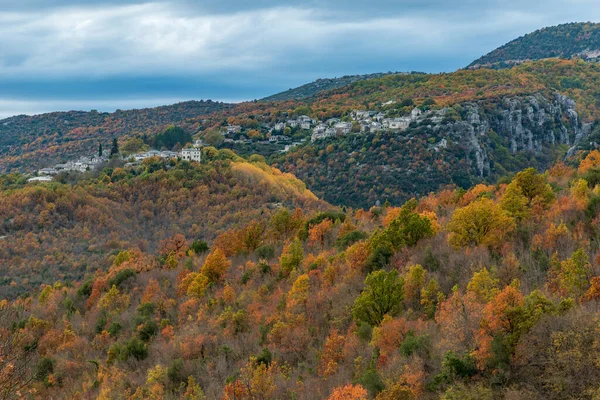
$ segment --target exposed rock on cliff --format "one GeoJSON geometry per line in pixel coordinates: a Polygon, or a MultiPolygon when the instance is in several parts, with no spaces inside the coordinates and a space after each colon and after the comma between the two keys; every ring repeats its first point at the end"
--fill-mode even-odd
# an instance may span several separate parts
{"type": "Polygon", "coordinates": [[[592,125],[581,121],[576,110],[576,105],[573,100],[560,94],[555,94],[548,98],[539,93],[529,96],[508,97],[494,103],[485,101],[466,103],[462,105],[462,120],[447,124],[441,124],[434,127],[437,134],[448,137],[455,142],[461,143],[467,148],[467,158],[471,160],[480,177],[489,175],[492,167],[488,153],[490,149],[490,132],[496,133],[505,147],[514,155],[520,152],[531,152],[539,156],[546,146],[563,144],[570,146],[572,152],[581,141],[590,134],[592,125]]]}

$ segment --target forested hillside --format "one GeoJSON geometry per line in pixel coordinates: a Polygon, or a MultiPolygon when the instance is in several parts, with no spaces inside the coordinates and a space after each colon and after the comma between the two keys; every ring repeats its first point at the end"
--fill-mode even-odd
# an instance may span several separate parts
{"type": "Polygon", "coordinates": [[[15,117],[0,121],[0,399],[365,400],[525,400],[600,399],[600,63],[600,24],[586,23],[546,28],[515,40],[474,62],[469,68],[451,73],[378,74],[317,81],[261,100],[232,105],[207,101],[112,113],[74,112],[15,117]],[[37,169],[85,155],[100,154],[100,143],[111,152],[80,169],[73,163],[47,172],[37,169]]]}
{"type": "Polygon", "coordinates": [[[570,23],[541,29],[518,38],[494,50],[470,64],[467,68],[505,68],[514,66],[528,60],[536,60],[548,58],[571,58],[576,57],[595,60],[600,56],[600,24],[586,22],[588,23],[570,23]]]}
{"type": "Polygon", "coordinates": [[[357,75],[345,76],[338,78],[323,78],[296,88],[291,88],[287,91],[275,94],[262,99],[264,101],[276,101],[297,100],[301,100],[309,98],[323,92],[337,88],[340,88],[359,81],[377,78],[388,75],[392,75],[391,71],[390,73],[378,73],[363,75],[357,75]]]}
{"type": "MultiPolygon", "coordinates": [[[[553,162],[581,149],[593,148],[598,141],[596,123],[600,116],[600,104],[596,96],[600,89],[600,70],[597,64],[574,60],[541,60],[522,64],[512,69],[496,70],[485,69],[465,70],[444,74],[397,74],[356,82],[344,87],[324,92],[302,101],[260,102],[241,103],[234,108],[224,105],[225,110],[185,119],[178,124],[185,132],[219,148],[228,148],[248,156],[254,153],[264,154],[271,164],[300,176],[314,192],[337,205],[372,206],[376,200],[400,203],[413,196],[423,195],[451,184],[467,187],[478,182],[494,183],[501,175],[513,173],[529,165],[544,169],[553,162]],[[356,132],[312,144],[307,140],[311,132],[291,131],[289,139],[301,143],[282,156],[283,146],[269,143],[270,136],[280,134],[273,130],[278,122],[305,115],[320,121],[333,117],[347,122],[353,110],[368,110],[385,113],[391,118],[407,116],[415,108],[432,113],[433,118],[415,123],[403,132],[356,132]],[[227,135],[226,128],[232,125],[240,127],[241,133],[227,135]],[[357,176],[357,184],[347,184],[349,176],[357,176]],[[414,179],[411,174],[425,178],[414,179]]],[[[98,150],[98,135],[105,137],[108,131],[94,127],[69,131],[67,138],[43,135],[26,145],[9,147],[14,154],[0,158],[0,162],[25,171],[63,161],[72,155],[93,154],[98,150]],[[57,140],[63,143],[58,146],[43,144],[57,140]]],[[[165,125],[152,125],[136,111],[124,112],[136,121],[122,126],[119,142],[124,146],[129,137],[146,138],[145,143],[157,146],[152,134],[163,132],[165,125]]],[[[177,119],[194,113],[178,114],[177,119]]]]}
{"type": "MultiPolygon", "coordinates": [[[[542,170],[582,148],[592,148],[599,143],[597,121],[600,117],[600,103],[596,95],[600,90],[600,69],[598,65],[577,60],[541,60],[502,70],[463,70],[447,74],[422,74],[396,75],[364,81],[318,95],[312,99],[301,102],[246,103],[227,113],[217,113],[207,119],[201,136],[210,138],[221,129],[224,120],[256,135],[249,141],[258,142],[269,135],[268,127],[279,121],[305,114],[322,121],[334,117],[349,122],[352,110],[370,110],[396,117],[407,116],[416,108],[432,114],[401,132],[361,132],[357,129],[349,133],[313,143],[306,142],[291,149],[284,155],[265,152],[271,163],[284,170],[296,174],[318,195],[335,204],[366,207],[387,200],[397,204],[413,196],[425,195],[448,185],[467,187],[478,182],[494,183],[501,176],[514,173],[527,166],[535,166],[542,170]]],[[[247,145],[243,146],[260,153],[265,147],[247,145]]],[[[228,144],[235,150],[239,145],[228,144]]]]}
{"type": "Polygon", "coordinates": [[[133,248],[152,254],[163,241],[182,234],[191,241],[211,241],[226,229],[243,225],[252,220],[261,221],[269,217],[277,207],[284,205],[292,209],[300,207],[308,211],[327,208],[327,204],[317,199],[297,178],[266,166],[262,157],[254,157],[250,163],[225,150],[219,151],[207,147],[204,152],[205,163],[199,164],[163,160],[156,158],[146,159],[140,168],[105,168],[101,171],[85,173],[74,183],[59,183],[26,184],[27,178],[18,174],[0,176],[0,249],[0,297],[12,297],[37,288],[40,284],[60,280],[66,282],[78,281],[100,269],[106,269],[120,250],[133,248]]]}
{"type": "Polygon", "coordinates": [[[542,91],[557,91],[575,100],[577,109],[584,119],[598,119],[600,115],[600,106],[596,96],[600,83],[600,67],[595,63],[590,63],[579,60],[543,60],[527,63],[511,69],[497,70],[484,69],[474,70],[460,70],[452,73],[395,75],[356,83],[344,88],[335,90],[319,95],[310,104],[314,112],[339,112],[352,107],[364,108],[368,104],[370,108],[392,100],[398,101],[393,107],[403,108],[402,100],[410,99],[418,106],[422,106],[426,99],[434,99],[434,108],[446,107],[469,101],[513,95],[531,94],[542,91]]]}
{"type": "MultiPolygon", "coordinates": [[[[598,360],[600,353],[598,310],[600,298],[599,208],[600,202],[600,152],[591,151],[577,168],[558,163],[542,175],[529,168],[500,184],[445,190],[401,205],[321,213],[305,205],[317,201],[309,195],[304,204],[291,203],[261,218],[253,203],[239,204],[239,198],[227,196],[248,214],[242,222],[205,244],[195,242],[199,233],[174,223],[159,244],[146,238],[150,231],[163,235],[162,226],[145,225],[115,247],[107,265],[85,280],[56,279],[13,301],[0,301],[0,334],[3,339],[0,388],[4,397],[134,399],[448,399],[593,399],[600,393],[598,360]]],[[[102,179],[116,193],[123,193],[143,179],[157,181],[146,189],[171,194],[182,201],[190,196],[185,188],[208,173],[213,181],[248,179],[261,164],[241,163],[244,178],[233,177],[235,161],[230,159],[228,168],[215,166],[210,174],[204,166],[180,164],[168,171],[146,172],[138,177],[113,175],[78,187],[4,189],[2,195],[25,204],[22,214],[27,221],[29,205],[47,191],[73,192],[80,196],[99,191],[102,179]]],[[[69,243],[55,243],[55,255],[68,252],[69,243]]],[[[31,239],[20,257],[44,243],[31,239]]],[[[73,218],[75,229],[85,230],[86,218],[73,218]]],[[[36,230],[44,229],[47,219],[35,221],[36,230]]],[[[206,214],[214,216],[215,208],[207,206],[206,214]]],[[[93,259],[94,248],[84,252],[93,259]]]]}
{"type": "Polygon", "coordinates": [[[170,124],[177,123],[190,118],[205,116],[213,112],[231,109],[234,105],[210,101],[193,101],[147,109],[120,111],[109,113],[73,111],[27,116],[23,115],[0,120],[0,173],[14,170],[25,171],[32,171],[83,155],[96,154],[101,142],[107,149],[112,139],[117,137],[146,134],[150,135],[158,132],[170,124]]]}
{"type": "Polygon", "coordinates": [[[413,197],[423,195],[450,185],[468,188],[477,183],[492,182],[529,166],[544,170],[566,155],[568,149],[577,144],[583,135],[590,136],[592,125],[582,124],[569,100],[560,96],[548,99],[540,94],[530,96],[500,97],[459,104],[450,108],[435,122],[428,118],[414,123],[404,132],[380,132],[332,138],[301,147],[275,159],[275,165],[298,176],[319,196],[332,203],[368,208],[378,201],[399,204],[413,197]]]}

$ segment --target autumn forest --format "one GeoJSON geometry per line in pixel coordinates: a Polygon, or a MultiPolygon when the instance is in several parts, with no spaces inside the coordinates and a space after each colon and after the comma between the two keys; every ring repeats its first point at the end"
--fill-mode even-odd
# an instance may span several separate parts
{"type": "MultiPolygon", "coordinates": [[[[244,161],[232,153],[215,152],[204,166],[179,162],[167,171],[158,160],[149,160],[140,176],[118,169],[74,186],[23,187],[16,176],[4,178],[3,203],[21,206],[19,229],[29,231],[21,240],[3,242],[2,259],[16,268],[9,287],[31,289],[1,303],[3,352],[1,382],[5,394],[50,398],[213,398],[236,399],[285,398],[377,399],[456,398],[564,398],[575,392],[591,398],[598,394],[599,323],[600,275],[597,216],[600,205],[600,152],[592,151],[575,167],[559,162],[542,175],[533,169],[522,170],[509,181],[493,185],[480,184],[468,190],[450,189],[396,206],[385,204],[368,210],[328,207],[296,181],[266,166],[260,158],[244,161]],[[191,194],[204,189],[205,176],[246,200],[227,211],[185,202],[191,194]],[[57,260],[55,284],[38,284],[36,271],[25,267],[43,253],[46,266],[57,260]],[[178,206],[160,212],[147,207],[161,202],[143,187],[149,180],[178,206]],[[203,206],[211,225],[197,227],[187,214],[203,206]],[[77,260],[86,252],[98,253],[95,270],[81,269],[77,260]],[[127,208],[133,197],[144,204],[137,215],[127,208]],[[222,213],[233,214],[246,210],[234,223],[223,221],[222,213]],[[275,205],[248,214],[252,202],[275,205]],[[155,241],[136,230],[161,230],[155,241]],[[263,188],[248,192],[247,184],[263,188]],[[206,235],[215,224],[223,228],[206,235]],[[63,252],[45,250],[46,244],[63,252]],[[65,243],[80,243],[69,250],[65,243]]],[[[219,196],[215,186],[206,195],[219,196]]]]}
{"type": "Polygon", "coordinates": [[[600,28],[592,24],[568,24],[515,40],[465,69],[450,73],[396,73],[353,76],[319,81],[263,99],[234,105],[202,100],[149,109],[113,112],[69,112],[7,118],[0,125],[0,399],[199,400],[393,400],[600,399],[600,83],[600,64],[577,53],[600,41],[600,28]],[[82,155],[98,161],[77,171],[71,161],[82,155]],[[547,48],[559,41],[558,52],[547,48]]]}

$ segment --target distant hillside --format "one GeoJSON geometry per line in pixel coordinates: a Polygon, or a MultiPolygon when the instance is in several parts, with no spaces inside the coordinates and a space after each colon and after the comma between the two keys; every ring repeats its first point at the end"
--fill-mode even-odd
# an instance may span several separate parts
{"type": "MultiPolygon", "coordinates": [[[[465,187],[480,182],[494,182],[530,165],[543,170],[556,161],[585,147],[595,147],[599,142],[600,132],[595,121],[600,120],[600,107],[596,95],[600,90],[600,64],[574,60],[545,59],[526,63],[511,69],[492,69],[460,70],[453,73],[394,75],[356,82],[345,87],[328,91],[301,102],[246,103],[231,111],[210,115],[205,125],[208,132],[221,128],[223,118],[243,127],[242,132],[258,131],[264,138],[277,122],[305,114],[322,121],[333,118],[351,121],[352,110],[365,109],[395,117],[410,114],[414,106],[437,113],[418,121],[402,132],[375,132],[361,133],[359,127],[352,133],[312,143],[308,141],[280,155],[263,154],[278,168],[294,174],[305,182],[310,190],[330,203],[365,207],[387,199],[395,205],[411,197],[425,195],[449,184],[465,187]]],[[[229,143],[234,150],[247,145],[229,143]]],[[[256,153],[263,149],[255,145],[256,153]]],[[[301,134],[291,131],[292,136],[301,134]]]]}
{"type": "Polygon", "coordinates": [[[302,100],[313,96],[321,92],[343,87],[359,81],[372,79],[395,74],[390,72],[388,73],[378,73],[363,75],[358,75],[344,76],[340,78],[333,78],[319,79],[313,82],[264,98],[263,101],[302,100]]]}
{"type": "Polygon", "coordinates": [[[555,57],[564,58],[570,58],[577,57],[587,59],[597,59],[600,55],[600,24],[589,23],[570,23],[541,29],[512,41],[471,63],[468,68],[490,67],[495,68],[502,68],[509,67],[527,60],[536,60],[555,57]]]}
{"type": "Polygon", "coordinates": [[[322,140],[301,147],[277,158],[275,165],[298,176],[318,196],[334,204],[368,208],[379,202],[389,201],[393,204],[401,204],[412,197],[422,196],[450,185],[466,188],[482,182],[494,183],[501,177],[531,166],[544,170],[563,157],[565,153],[579,138],[590,134],[592,126],[581,123],[570,99],[559,95],[551,96],[537,95],[509,96],[464,103],[430,114],[426,118],[414,122],[404,132],[383,132],[354,134],[322,140]]]}
{"type": "Polygon", "coordinates": [[[87,112],[80,111],[58,112],[31,116],[23,115],[0,120],[0,173],[18,169],[24,171],[29,171],[81,155],[86,152],[94,152],[100,142],[107,146],[114,137],[135,133],[155,133],[166,125],[176,123],[190,118],[204,116],[213,112],[231,109],[235,105],[209,101],[190,101],[162,107],[122,111],[118,110],[113,113],[103,113],[95,111],[87,112]]]}

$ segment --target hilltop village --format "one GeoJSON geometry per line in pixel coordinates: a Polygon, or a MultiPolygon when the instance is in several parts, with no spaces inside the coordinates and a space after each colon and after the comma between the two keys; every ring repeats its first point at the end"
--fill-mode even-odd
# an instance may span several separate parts
{"type": "Polygon", "coordinates": [[[29,178],[28,182],[49,182],[53,180],[53,177],[62,172],[77,172],[81,173],[99,168],[108,163],[112,158],[116,158],[124,162],[124,167],[138,167],[142,161],[148,158],[155,157],[163,159],[168,159],[179,158],[185,160],[199,162],[202,160],[202,148],[204,145],[202,140],[195,140],[193,147],[187,147],[178,152],[167,150],[157,150],[153,149],[124,156],[115,151],[111,151],[111,156],[107,155],[101,150],[101,155],[91,156],[82,156],[77,159],[54,165],[55,166],[43,168],[38,171],[37,176],[29,178]]]}
{"type": "MultiPolygon", "coordinates": [[[[443,109],[434,111],[430,110],[423,111],[420,107],[413,107],[409,115],[401,116],[390,116],[391,112],[367,110],[355,110],[340,118],[331,118],[321,121],[306,115],[302,115],[295,118],[289,118],[260,128],[268,130],[268,142],[275,143],[282,142],[298,145],[310,138],[311,142],[333,137],[346,135],[350,133],[364,133],[386,131],[394,131],[398,132],[406,130],[412,122],[418,122],[428,118],[434,123],[441,122],[447,110],[443,109]],[[305,134],[304,140],[294,142],[297,131],[305,134]]],[[[225,136],[224,143],[249,143],[250,130],[239,125],[228,125],[220,131],[225,136]]],[[[397,101],[390,101],[382,104],[383,107],[393,105],[397,101]]]]}
{"type": "MultiPolygon", "coordinates": [[[[430,110],[426,107],[412,107],[392,100],[382,104],[379,110],[354,110],[338,118],[319,120],[306,115],[294,117],[284,117],[273,122],[261,125],[258,129],[242,125],[228,124],[219,127],[216,133],[219,137],[218,142],[207,143],[212,145],[235,148],[239,145],[255,144],[271,146],[279,145],[274,152],[286,153],[294,147],[330,138],[341,137],[351,134],[361,134],[381,132],[400,132],[409,128],[411,124],[427,120],[434,124],[439,124],[445,117],[448,109],[430,110]],[[398,115],[398,106],[403,109],[402,115],[398,115]]],[[[70,172],[81,173],[99,168],[107,163],[115,156],[123,162],[123,166],[128,168],[137,167],[145,159],[152,157],[167,159],[177,158],[198,162],[202,160],[202,148],[205,144],[204,140],[196,139],[193,144],[181,142],[172,147],[161,145],[160,150],[146,146],[146,150],[124,155],[111,149],[110,156],[107,151],[91,156],[87,155],[38,170],[37,175],[29,179],[30,182],[48,182],[61,172],[70,172]]],[[[205,137],[206,132],[197,132],[196,137],[205,137]]]]}

